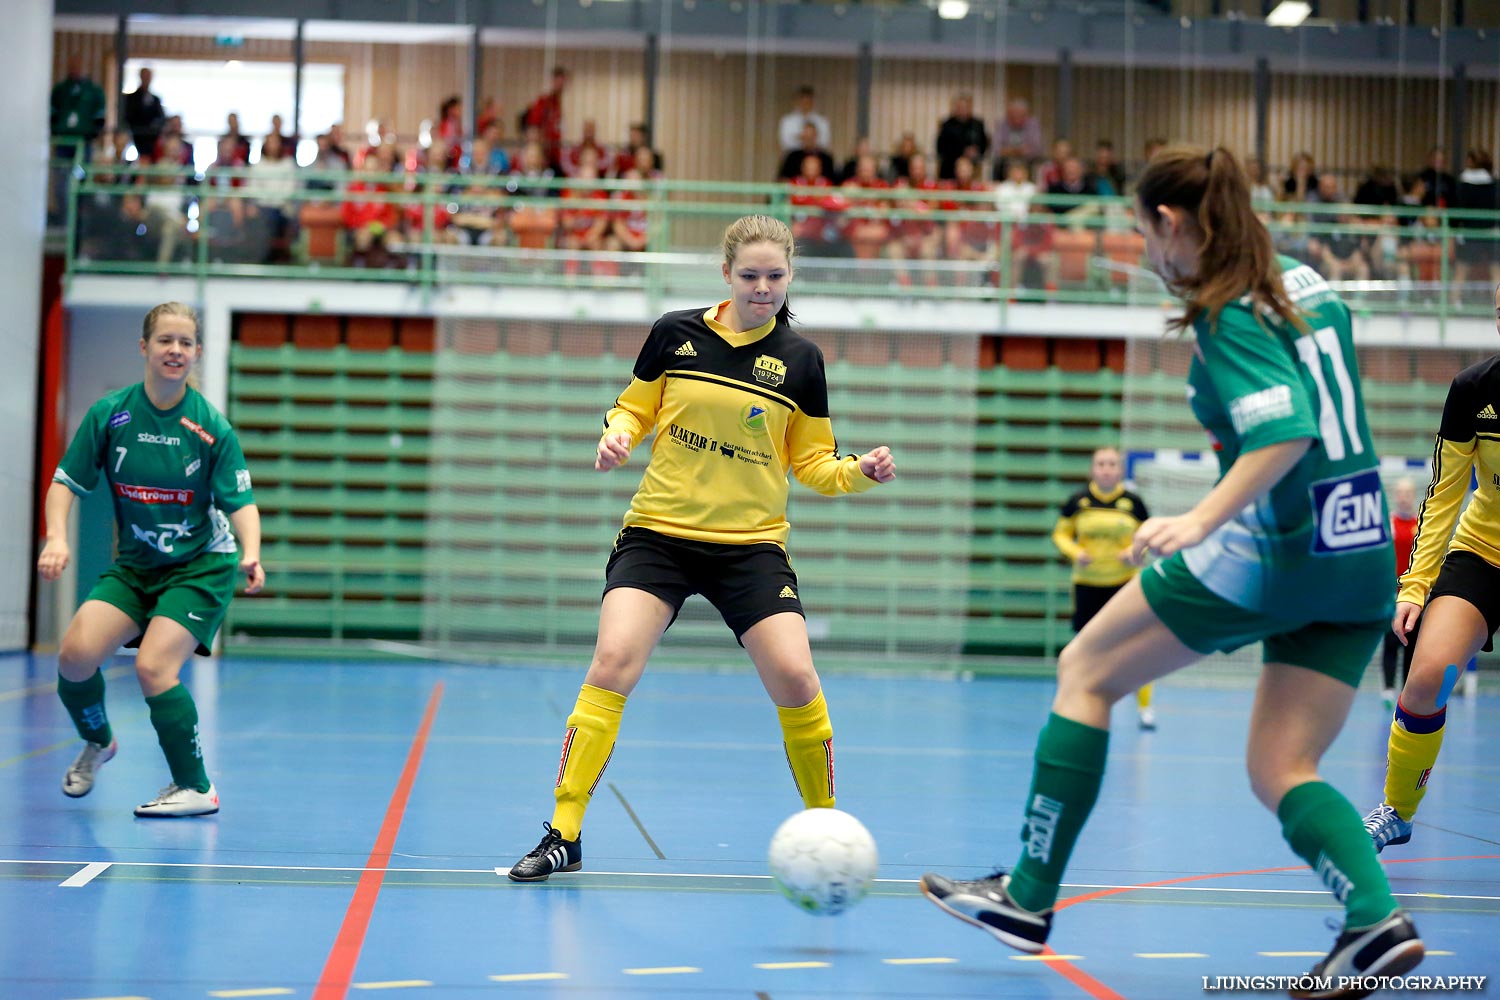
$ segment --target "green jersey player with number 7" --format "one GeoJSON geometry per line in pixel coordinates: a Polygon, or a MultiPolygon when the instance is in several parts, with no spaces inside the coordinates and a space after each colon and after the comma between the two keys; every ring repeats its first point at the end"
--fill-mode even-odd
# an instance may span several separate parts
{"type": "Polygon", "coordinates": [[[1187,384],[1190,406],[1217,451],[1222,478],[1194,508],[1182,516],[1149,518],[1135,533],[1135,556],[1151,552],[1163,557],[1122,589],[1061,653],[1053,711],[1039,737],[1032,785],[1025,804],[1021,856],[1014,870],[971,882],[925,874],[921,889],[936,905],[1021,950],[1040,953],[1047,940],[1063,871],[1102,785],[1111,705],[1123,696],[1208,654],[1263,641],[1265,661],[1250,716],[1247,762],[1253,793],[1280,820],[1283,837],[1345,908],[1343,930],[1309,981],[1333,984],[1292,991],[1296,997],[1365,997],[1379,977],[1401,974],[1420,963],[1425,949],[1408,915],[1399,908],[1357,811],[1318,774],[1319,761],[1346,721],[1359,680],[1392,617],[1394,557],[1376,456],[1366,424],[1348,310],[1314,269],[1274,254],[1269,234],[1254,213],[1245,176],[1229,151],[1179,148],[1157,153],[1138,182],[1136,216],[1152,266],[1185,304],[1173,326],[1193,337],[1195,349],[1187,384]]]}
{"type": "Polygon", "coordinates": [[[71,620],[59,652],[59,694],[85,745],[63,778],[63,793],[78,798],[92,790],[99,767],[113,757],[118,747],[105,711],[101,664],[122,645],[139,645],[135,671],[173,781],[134,813],[144,817],[179,817],[217,813],[220,801],[203,764],[194,700],[177,676],[190,654],[207,655],[234,593],[236,579],[243,574],[247,593],[259,592],[266,578],[260,562],[260,521],[241,447],[229,422],[187,380],[202,351],[196,314],[186,305],[170,301],[152,309],[145,318],[140,346],[146,361],[144,381],[107,394],[90,408],[56,470],[45,500],[47,540],[37,565],[43,579],[56,580],[70,561],[67,523],[74,496],[90,493],[103,482],[112,497],[118,534],[117,561],[103,573],[71,620]]]}

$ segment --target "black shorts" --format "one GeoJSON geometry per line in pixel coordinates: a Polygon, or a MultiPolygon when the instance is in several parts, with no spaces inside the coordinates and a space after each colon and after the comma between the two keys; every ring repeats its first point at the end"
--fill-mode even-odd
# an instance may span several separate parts
{"type": "Polygon", "coordinates": [[[605,593],[622,586],[649,592],[672,606],[674,621],[686,598],[695,593],[702,594],[718,611],[738,640],[759,621],[781,612],[804,614],[798,595],[798,583],[784,550],[773,542],[742,545],[711,543],[675,538],[645,528],[627,527],[619,534],[606,568],[605,593]]]}
{"type": "Polygon", "coordinates": [[[1075,632],[1080,631],[1124,585],[1106,586],[1096,586],[1075,583],[1073,587],[1074,607],[1072,625],[1075,632]]]}
{"type": "Polygon", "coordinates": [[[1489,634],[1482,649],[1487,652],[1493,651],[1494,634],[1500,626],[1500,568],[1493,566],[1476,554],[1463,550],[1454,550],[1447,554],[1437,578],[1427,597],[1427,607],[1440,596],[1452,596],[1462,598],[1478,610],[1484,618],[1489,634]]]}

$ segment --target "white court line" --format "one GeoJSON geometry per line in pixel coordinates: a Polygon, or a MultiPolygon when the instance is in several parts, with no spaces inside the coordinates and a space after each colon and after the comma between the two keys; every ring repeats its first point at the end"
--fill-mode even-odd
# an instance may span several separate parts
{"type": "Polygon", "coordinates": [[[112,862],[92,862],[60,883],[60,887],[81,887],[86,885],[96,877],[111,867],[112,862]]]}
{"type": "MultiPolygon", "coordinates": [[[[506,875],[510,869],[501,867],[489,869],[407,868],[399,867],[371,868],[363,866],[258,865],[229,863],[149,862],[113,861],[108,864],[114,867],[174,868],[306,872],[379,872],[392,875],[411,874],[447,874],[506,875]]],[[[1062,884],[1062,888],[1069,889],[1239,893],[1252,894],[1293,894],[1327,896],[1327,890],[1279,888],[1242,888],[1203,886],[1123,884],[1062,884]]],[[[599,876],[674,879],[732,879],[771,880],[772,876],[764,874],[669,872],[590,871],[577,873],[584,876],[599,876]]],[[[1500,902],[1500,895],[1445,894],[1414,892],[1393,894],[1399,898],[1470,900],[1500,902]]],[[[87,864],[81,861],[30,859],[0,859],[0,865],[57,865],[74,866],[87,864]]],[[[917,885],[918,879],[876,879],[874,884],[893,885],[917,885]]]]}

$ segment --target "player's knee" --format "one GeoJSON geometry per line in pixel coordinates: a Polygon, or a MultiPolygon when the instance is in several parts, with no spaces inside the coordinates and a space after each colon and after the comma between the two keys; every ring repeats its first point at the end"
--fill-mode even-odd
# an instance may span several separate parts
{"type": "Polygon", "coordinates": [[[107,652],[102,652],[93,644],[82,638],[71,628],[64,636],[58,654],[58,671],[67,679],[77,681],[86,679],[102,662],[107,652]]]}
{"type": "Polygon", "coordinates": [[[606,645],[601,645],[596,650],[588,672],[586,682],[594,686],[623,693],[628,692],[645,665],[639,656],[626,648],[606,645]]]}
{"type": "Polygon", "coordinates": [[[165,657],[147,650],[141,650],[136,657],[135,666],[137,677],[143,688],[149,692],[163,690],[174,682],[181,663],[171,662],[169,657],[165,657]]]}
{"type": "Polygon", "coordinates": [[[1134,690],[1134,686],[1112,678],[1108,671],[1100,669],[1100,660],[1086,652],[1076,639],[1063,648],[1058,658],[1058,694],[1061,699],[1082,696],[1102,699],[1112,704],[1134,690]]]}

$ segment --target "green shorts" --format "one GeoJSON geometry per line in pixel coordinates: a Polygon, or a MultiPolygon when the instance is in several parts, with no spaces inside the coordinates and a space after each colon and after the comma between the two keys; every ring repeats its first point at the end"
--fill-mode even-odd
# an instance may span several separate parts
{"type": "Polygon", "coordinates": [[[1142,586],[1148,605],[1180,642],[1199,653],[1229,652],[1259,640],[1264,642],[1263,662],[1291,664],[1313,670],[1355,687],[1390,625],[1387,619],[1353,622],[1330,622],[1243,608],[1215,594],[1194,577],[1179,553],[1156,563],[1141,573],[1142,586]]]}
{"type": "MultiPolygon", "coordinates": [[[[114,564],[102,574],[88,595],[87,600],[98,600],[118,608],[145,630],[151,618],[161,616],[181,624],[198,640],[197,655],[210,656],[212,643],[231,602],[239,573],[237,553],[205,552],[184,564],[150,571],[114,564]]],[[[141,639],[138,635],[126,646],[137,647],[141,639]]]]}

